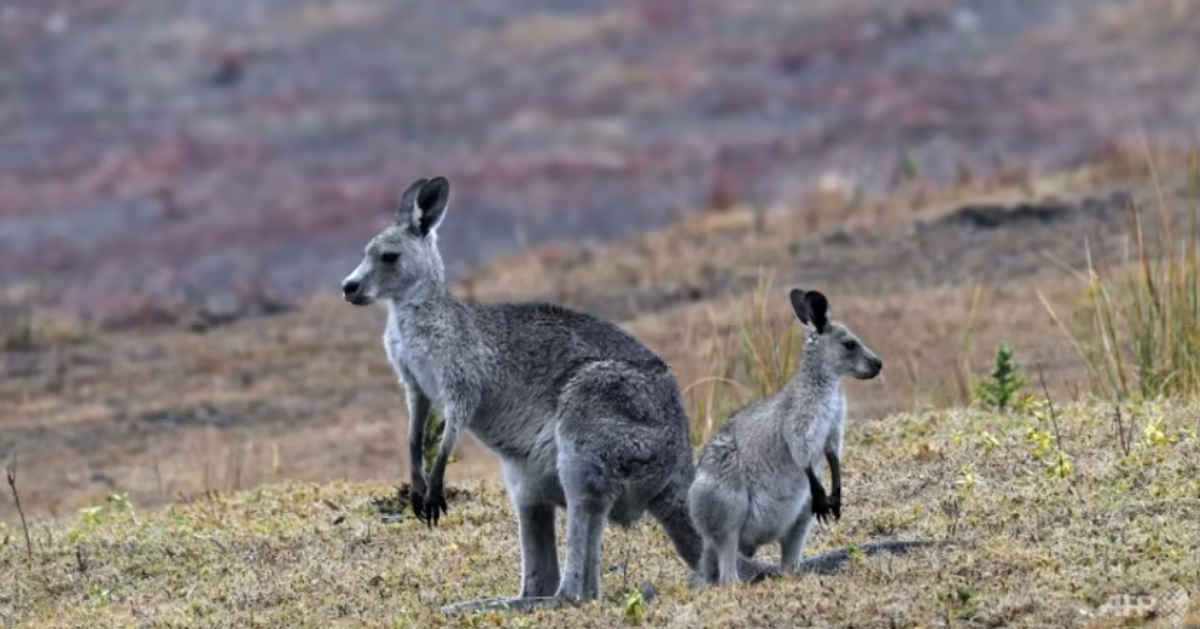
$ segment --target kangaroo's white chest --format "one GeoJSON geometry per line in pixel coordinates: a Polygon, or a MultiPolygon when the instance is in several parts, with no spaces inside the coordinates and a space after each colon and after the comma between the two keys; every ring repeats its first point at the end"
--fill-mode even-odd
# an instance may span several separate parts
{"type": "Polygon", "coordinates": [[[442,407],[442,395],[440,383],[431,354],[423,344],[405,337],[390,317],[383,338],[386,355],[395,370],[407,372],[437,409],[442,407]]]}

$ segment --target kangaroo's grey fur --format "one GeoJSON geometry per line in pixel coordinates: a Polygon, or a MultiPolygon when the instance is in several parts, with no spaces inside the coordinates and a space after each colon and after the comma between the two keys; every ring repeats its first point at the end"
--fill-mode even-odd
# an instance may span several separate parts
{"type": "Polygon", "coordinates": [[[705,541],[697,578],[707,583],[728,583],[738,578],[736,563],[740,553],[751,557],[764,543],[779,542],[781,547],[780,572],[787,573],[801,570],[801,552],[809,533],[813,516],[840,518],[841,484],[840,467],[846,404],[840,377],[850,375],[860,379],[872,379],[882,371],[882,361],[848,328],[830,319],[827,299],[820,292],[792,289],[789,297],[798,320],[809,328],[798,372],[780,391],[739,411],[722,426],[702,452],[694,483],[689,490],[689,514],[705,541]],[[832,483],[832,494],[826,493],[818,478],[823,455],[829,461],[832,483]]]}
{"type": "MultiPolygon", "coordinates": [[[[447,460],[460,434],[466,429],[500,458],[507,489],[518,518],[522,577],[519,599],[503,603],[594,599],[599,596],[601,536],[607,521],[629,527],[647,510],[664,528],[682,559],[695,570],[703,545],[687,514],[687,492],[694,477],[689,427],[675,378],[660,357],[619,327],[586,314],[546,303],[467,304],[457,301],[447,289],[435,233],[448,205],[449,181],[438,177],[418,180],[405,191],[392,224],[368,242],[361,263],[343,282],[344,299],[357,306],[384,301],[389,310],[384,337],[385,351],[407,395],[413,510],[432,527],[446,509],[442,487],[447,460]],[[444,435],[427,480],[421,464],[426,420],[435,406],[444,417],[444,435]],[[567,553],[561,573],[557,555],[555,521],[558,507],[567,509],[567,553]]],[[[746,580],[773,573],[773,566],[743,557],[738,566],[746,580]]]]}

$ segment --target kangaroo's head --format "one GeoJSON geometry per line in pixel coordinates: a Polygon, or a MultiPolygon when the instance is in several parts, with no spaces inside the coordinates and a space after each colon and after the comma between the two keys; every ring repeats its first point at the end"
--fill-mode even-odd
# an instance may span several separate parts
{"type": "Polygon", "coordinates": [[[411,184],[403,194],[391,224],[367,243],[361,262],[341,284],[345,301],[357,306],[364,306],[381,299],[403,301],[430,288],[439,288],[444,285],[444,268],[436,243],[436,230],[444,216],[449,197],[449,181],[441,176],[430,179],[422,178],[411,184]]]}
{"type": "Polygon", "coordinates": [[[839,376],[850,375],[856,378],[866,380],[875,378],[882,371],[882,360],[846,326],[832,320],[827,299],[821,292],[792,289],[789,295],[793,309],[798,319],[810,329],[806,339],[805,354],[806,358],[813,352],[812,356],[828,367],[839,376]]]}

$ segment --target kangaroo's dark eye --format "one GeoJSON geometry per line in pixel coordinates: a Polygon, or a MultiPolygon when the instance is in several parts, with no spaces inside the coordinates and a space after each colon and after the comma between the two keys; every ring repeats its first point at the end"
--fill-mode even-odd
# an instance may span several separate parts
{"type": "Polygon", "coordinates": [[[853,351],[858,349],[859,345],[857,341],[853,340],[848,340],[841,342],[844,349],[848,351],[853,351]]]}
{"type": "Polygon", "coordinates": [[[380,259],[383,263],[390,264],[394,264],[398,259],[398,254],[394,252],[388,252],[381,254],[380,259]]]}

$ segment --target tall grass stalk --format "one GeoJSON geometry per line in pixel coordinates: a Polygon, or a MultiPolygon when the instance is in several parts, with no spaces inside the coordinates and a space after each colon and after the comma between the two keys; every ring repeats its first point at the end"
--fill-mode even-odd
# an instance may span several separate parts
{"type": "Polygon", "coordinates": [[[1197,246],[1198,203],[1200,199],[1200,160],[1195,149],[1190,154],[1189,218],[1185,229],[1175,224],[1155,162],[1147,147],[1146,155],[1158,218],[1158,229],[1149,234],[1138,207],[1132,208],[1132,252],[1127,245],[1124,262],[1111,273],[1101,271],[1088,249],[1086,281],[1090,322],[1080,331],[1072,331],[1042,296],[1042,302],[1061,329],[1066,332],[1086,369],[1093,394],[1109,399],[1154,398],[1169,396],[1192,396],[1200,394],[1200,250],[1197,246]]]}
{"type": "Polygon", "coordinates": [[[778,295],[771,289],[773,276],[764,277],[760,272],[758,285],[752,295],[750,318],[738,317],[738,335],[741,351],[726,366],[725,378],[746,382],[758,399],[780,390],[792,376],[800,357],[799,344],[799,324],[791,314],[790,304],[782,294],[778,295]]]}
{"type": "MultiPolygon", "coordinates": [[[[757,288],[751,293],[748,307],[739,311],[734,334],[716,347],[710,361],[714,366],[715,375],[697,380],[683,389],[684,396],[693,396],[693,438],[698,444],[707,441],[726,418],[740,406],[778,391],[795,373],[801,354],[799,339],[800,325],[791,314],[791,307],[784,292],[771,289],[773,277],[760,272],[757,288]]],[[[714,318],[713,335],[722,334],[714,318]]]]}

